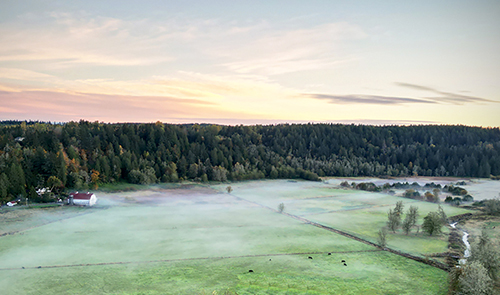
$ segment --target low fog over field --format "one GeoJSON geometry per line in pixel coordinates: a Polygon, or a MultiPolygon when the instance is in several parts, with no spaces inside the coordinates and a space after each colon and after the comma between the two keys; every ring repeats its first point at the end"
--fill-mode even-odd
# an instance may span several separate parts
{"type": "MultiPolygon", "coordinates": [[[[299,222],[236,199],[232,196],[207,189],[202,193],[196,190],[164,191],[148,191],[102,196],[101,204],[112,204],[109,208],[99,207],[88,209],[96,211],[91,214],[49,224],[35,230],[26,231],[24,235],[5,236],[2,244],[23,245],[23,247],[14,247],[4,252],[0,264],[1,268],[24,267],[33,267],[44,265],[143,261],[150,260],[175,259],[277,253],[290,251],[303,252],[328,251],[331,240],[328,233],[316,228],[310,228],[299,222]]],[[[354,243],[344,237],[339,237],[335,242],[342,244],[345,250],[359,250],[368,249],[366,245],[354,243]]]]}
{"type": "MultiPolygon", "coordinates": [[[[225,288],[240,290],[238,294],[273,287],[285,291],[299,291],[306,286],[311,290],[334,290],[330,284],[341,278],[350,277],[338,291],[359,287],[360,293],[367,292],[373,287],[360,282],[365,279],[376,285],[384,276],[395,289],[414,290],[422,283],[434,294],[445,294],[446,272],[381,250],[375,247],[309,224],[303,220],[319,223],[354,235],[371,242],[376,242],[377,231],[386,223],[388,209],[401,199],[406,206],[415,205],[419,207],[421,217],[438,208],[436,204],[407,199],[383,193],[374,193],[340,188],[338,178],[321,182],[313,182],[284,180],[231,183],[233,192],[227,193],[225,184],[211,186],[189,185],[175,189],[155,187],[142,191],[118,193],[98,193],[99,204],[92,208],[74,208],[66,207],[29,216],[21,214],[21,208],[8,214],[16,214],[24,227],[2,224],[2,230],[11,233],[0,238],[0,287],[15,294],[33,293],[50,294],[63,285],[76,290],[76,294],[88,292],[101,293],[86,283],[80,286],[74,281],[67,282],[63,279],[69,273],[74,275],[85,274],[89,280],[102,287],[108,286],[110,292],[127,293],[140,289],[136,283],[142,277],[155,277],[148,288],[159,291],[171,288],[172,293],[188,293],[225,288]],[[267,287],[247,278],[249,269],[254,270],[260,281],[268,281],[267,287]],[[168,284],[157,278],[159,272],[182,281],[168,284]],[[277,277],[289,274],[286,286],[281,284],[277,277]],[[346,257],[350,259],[348,266],[339,265],[339,260],[346,257]],[[311,275],[323,282],[317,286],[311,282],[311,275]],[[42,277],[44,289],[38,293],[35,285],[41,283],[42,277]],[[110,276],[111,282],[100,281],[97,277],[110,276]],[[284,203],[284,214],[279,214],[277,206],[284,203]],[[419,275],[421,283],[414,282],[409,277],[419,275]],[[212,266],[217,272],[206,275],[212,266]],[[126,276],[129,284],[119,283],[126,276]],[[174,270],[185,269],[180,274],[174,270]],[[23,282],[14,278],[24,277],[23,282]]],[[[389,247],[420,256],[430,253],[447,251],[446,236],[433,238],[413,233],[408,236],[390,235],[388,239],[389,247]]],[[[465,209],[442,205],[448,216],[469,212],[465,209]]],[[[474,182],[467,190],[488,184],[490,188],[500,182],[474,182]]],[[[374,294],[384,294],[379,290],[372,290],[374,294]]],[[[357,182],[363,179],[349,179],[357,182]]]]}

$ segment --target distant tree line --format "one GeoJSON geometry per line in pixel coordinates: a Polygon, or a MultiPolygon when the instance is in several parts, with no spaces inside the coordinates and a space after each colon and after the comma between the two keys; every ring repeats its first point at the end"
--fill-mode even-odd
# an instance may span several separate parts
{"type": "Polygon", "coordinates": [[[388,126],[382,127],[357,125],[319,124],[260,126],[180,125],[163,124],[159,122],[148,124],[108,124],[84,121],[59,124],[35,122],[0,121],[0,202],[19,197],[30,196],[37,199],[36,190],[43,187],[51,187],[57,191],[65,188],[86,189],[101,183],[125,182],[147,184],[161,182],[174,182],[187,179],[203,182],[271,178],[297,178],[316,180],[323,176],[458,176],[487,177],[500,174],[500,128],[486,128],[459,126],[388,126]]]}
{"type": "MultiPolygon", "coordinates": [[[[358,183],[352,182],[350,185],[348,181],[344,181],[339,184],[342,187],[373,192],[380,192],[384,191],[390,194],[395,194],[394,189],[406,189],[402,196],[406,198],[436,203],[440,202],[439,196],[441,189],[445,192],[448,192],[458,197],[447,196],[445,199],[446,203],[459,206],[464,202],[473,202],[474,198],[470,195],[466,189],[456,186],[450,184],[443,187],[439,184],[433,183],[435,182],[427,183],[423,186],[416,182],[411,183],[407,182],[396,182],[391,184],[387,183],[379,186],[371,182],[364,182],[358,183]],[[421,190],[428,190],[432,188],[432,191],[426,191],[423,195],[418,191],[421,190]]],[[[461,185],[465,185],[467,184],[463,181],[456,183],[461,185]]]]}

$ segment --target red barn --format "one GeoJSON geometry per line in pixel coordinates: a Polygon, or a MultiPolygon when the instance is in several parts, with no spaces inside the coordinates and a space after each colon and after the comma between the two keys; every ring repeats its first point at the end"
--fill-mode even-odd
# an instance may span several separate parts
{"type": "Polygon", "coordinates": [[[87,192],[88,193],[84,193],[74,192],[76,193],[71,193],[69,196],[68,203],[76,205],[91,206],[95,205],[97,201],[97,198],[95,194],[87,192]]]}

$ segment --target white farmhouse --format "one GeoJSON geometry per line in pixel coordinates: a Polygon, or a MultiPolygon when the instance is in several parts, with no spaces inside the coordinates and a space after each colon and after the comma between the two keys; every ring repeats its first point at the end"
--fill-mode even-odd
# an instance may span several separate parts
{"type": "Polygon", "coordinates": [[[92,206],[96,204],[97,200],[97,198],[95,194],[87,192],[88,193],[84,193],[74,192],[76,193],[71,193],[69,196],[68,203],[70,204],[86,206],[92,206]]]}

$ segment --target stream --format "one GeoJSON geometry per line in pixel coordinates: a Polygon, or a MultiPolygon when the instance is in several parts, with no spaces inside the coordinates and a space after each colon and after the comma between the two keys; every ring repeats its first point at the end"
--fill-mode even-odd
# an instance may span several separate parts
{"type": "MultiPolygon", "coordinates": [[[[464,252],[464,258],[459,260],[459,264],[465,264],[467,260],[466,258],[470,257],[470,244],[468,240],[468,238],[469,234],[467,232],[463,231],[463,235],[462,240],[466,247],[465,251],[464,252]]],[[[457,228],[456,227],[457,222],[453,223],[449,225],[453,228],[457,228]]]]}

